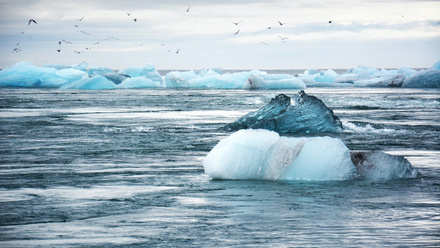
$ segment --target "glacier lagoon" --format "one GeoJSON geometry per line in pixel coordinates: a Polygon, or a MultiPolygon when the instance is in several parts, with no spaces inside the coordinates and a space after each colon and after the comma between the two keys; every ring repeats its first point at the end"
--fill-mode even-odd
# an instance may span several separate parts
{"type": "Polygon", "coordinates": [[[343,87],[319,88],[313,87],[305,89],[306,93],[318,97],[341,119],[344,129],[341,133],[321,134],[289,134],[284,137],[295,139],[303,137],[312,138],[327,136],[341,140],[350,151],[383,151],[390,154],[404,156],[420,173],[421,177],[389,180],[291,180],[277,181],[251,180],[214,180],[204,172],[203,162],[211,150],[222,140],[234,133],[220,128],[242,116],[263,106],[279,93],[294,96],[300,89],[262,90],[163,88],[88,90],[49,88],[13,88],[5,87],[0,90],[1,153],[0,202],[0,245],[18,247],[137,247],[267,247],[300,246],[366,247],[401,246],[436,246],[440,241],[439,231],[440,189],[440,101],[438,89],[343,87]]]}

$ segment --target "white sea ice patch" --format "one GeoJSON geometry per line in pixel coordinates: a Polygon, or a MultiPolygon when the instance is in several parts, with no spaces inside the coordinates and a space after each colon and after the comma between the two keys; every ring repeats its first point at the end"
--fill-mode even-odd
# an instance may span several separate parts
{"type": "Polygon", "coordinates": [[[315,180],[319,181],[328,180],[346,180],[351,178],[356,174],[356,169],[351,161],[349,149],[338,139],[327,137],[303,138],[294,138],[280,137],[277,133],[266,130],[240,130],[227,138],[219,142],[211,151],[204,160],[203,165],[207,174],[214,179],[250,179],[273,180],[315,180]]]}

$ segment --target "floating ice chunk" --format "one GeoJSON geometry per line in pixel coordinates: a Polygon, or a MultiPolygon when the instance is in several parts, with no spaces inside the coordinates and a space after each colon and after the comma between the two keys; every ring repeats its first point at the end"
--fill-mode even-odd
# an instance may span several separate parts
{"type": "Polygon", "coordinates": [[[154,81],[148,78],[144,77],[136,77],[134,78],[128,78],[118,85],[118,88],[153,88],[162,87],[160,83],[156,81],[154,81]]]}
{"type": "Polygon", "coordinates": [[[320,83],[333,83],[335,80],[339,75],[334,71],[330,69],[327,70],[323,72],[318,73],[320,74],[315,74],[314,81],[320,83]]]}
{"type": "Polygon", "coordinates": [[[405,75],[401,74],[399,74],[389,77],[387,77],[377,78],[376,82],[374,82],[370,84],[366,85],[369,87],[402,87],[403,83],[404,82],[406,78],[405,75]]]}
{"type": "Polygon", "coordinates": [[[111,73],[102,74],[102,76],[111,81],[115,84],[117,85],[121,83],[125,80],[131,77],[127,76],[129,75],[118,73],[113,73],[115,72],[111,73]]]}
{"type": "Polygon", "coordinates": [[[83,62],[79,64],[72,65],[72,68],[75,69],[84,71],[88,71],[87,70],[88,63],[87,62],[83,62]]]}
{"type": "Polygon", "coordinates": [[[413,74],[413,75],[405,80],[402,86],[402,87],[411,88],[440,88],[440,70],[435,69],[431,68],[432,69],[423,70],[413,74]]]}
{"type": "Polygon", "coordinates": [[[285,74],[272,74],[263,73],[259,74],[254,74],[249,77],[246,83],[243,87],[243,89],[303,89],[307,87],[302,80],[295,77],[291,75],[285,74]]]}
{"type": "Polygon", "coordinates": [[[157,82],[162,83],[163,79],[159,72],[155,69],[154,65],[150,64],[148,64],[144,67],[138,66],[133,66],[125,69],[121,71],[121,73],[126,74],[133,78],[136,77],[140,77],[145,76],[145,77],[157,82]]]}
{"type": "Polygon", "coordinates": [[[337,116],[334,115],[333,111],[326,106],[321,100],[313,96],[307,95],[302,89],[295,98],[295,105],[291,106],[291,98],[283,94],[278,95],[268,104],[259,110],[254,112],[249,113],[236,121],[223,127],[228,130],[236,130],[246,128],[254,128],[272,130],[281,133],[311,133],[334,132],[342,132],[342,124],[337,116]]]}
{"type": "Polygon", "coordinates": [[[211,177],[215,179],[250,179],[273,180],[345,180],[355,177],[356,169],[351,160],[348,148],[343,144],[341,140],[327,137],[303,138],[291,138],[281,137],[275,132],[264,130],[240,130],[217,144],[206,157],[203,164],[206,173],[211,177]]]}
{"type": "Polygon", "coordinates": [[[0,86],[3,87],[57,87],[71,82],[77,80],[86,76],[84,72],[72,69],[57,70],[53,68],[41,67],[34,66],[29,62],[20,62],[11,67],[8,67],[0,71],[0,86]]]}
{"type": "Polygon", "coordinates": [[[370,152],[352,152],[351,155],[353,162],[357,168],[358,174],[362,177],[367,180],[380,181],[407,178],[416,178],[419,174],[418,170],[412,167],[412,166],[408,160],[401,156],[395,156],[391,155],[378,151],[374,151],[370,152]]]}
{"type": "Polygon", "coordinates": [[[78,80],[66,85],[64,85],[59,88],[64,89],[79,89],[96,90],[115,89],[116,85],[112,82],[106,79],[105,77],[99,75],[91,78],[84,79],[78,80]]]}

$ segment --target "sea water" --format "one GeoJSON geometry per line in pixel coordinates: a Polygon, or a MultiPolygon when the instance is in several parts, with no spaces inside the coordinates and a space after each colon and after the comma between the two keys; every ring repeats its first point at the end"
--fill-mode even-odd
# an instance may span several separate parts
{"type": "MultiPolygon", "coordinates": [[[[324,134],[341,139],[351,151],[379,150],[395,155],[404,155],[421,174],[420,178],[386,181],[366,181],[360,180],[329,182],[295,181],[274,182],[260,181],[211,180],[204,172],[202,162],[209,151],[222,139],[232,134],[220,128],[245,114],[263,106],[280,92],[293,97],[297,90],[265,91],[178,89],[85,91],[79,90],[1,88],[0,93],[0,246],[5,247],[302,247],[432,247],[440,245],[440,91],[435,89],[359,88],[307,88],[306,93],[320,98],[342,120],[344,132],[337,134],[324,134]]],[[[290,135],[300,138],[303,134],[290,135]]]]}

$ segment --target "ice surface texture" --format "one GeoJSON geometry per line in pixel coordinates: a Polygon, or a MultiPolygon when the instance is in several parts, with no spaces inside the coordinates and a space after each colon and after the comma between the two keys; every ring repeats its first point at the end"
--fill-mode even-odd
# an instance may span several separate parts
{"type": "Polygon", "coordinates": [[[394,156],[379,152],[358,152],[351,155],[349,150],[340,139],[325,137],[301,138],[282,137],[276,132],[260,129],[239,130],[228,137],[220,141],[208,154],[203,162],[205,173],[214,179],[263,180],[287,180],[325,181],[362,179],[382,181],[403,178],[412,178],[417,177],[418,173],[407,160],[400,156],[394,156]]]}
{"type": "Polygon", "coordinates": [[[319,99],[313,96],[308,95],[302,90],[294,97],[295,105],[291,106],[291,98],[283,94],[278,95],[268,104],[259,110],[246,115],[234,122],[225,126],[225,130],[235,130],[251,128],[256,129],[265,129],[275,131],[279,133],[310,133],[333,132],[342,132],[342,124],[337,116],[319,99]]]}

